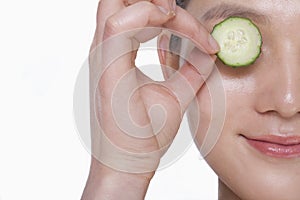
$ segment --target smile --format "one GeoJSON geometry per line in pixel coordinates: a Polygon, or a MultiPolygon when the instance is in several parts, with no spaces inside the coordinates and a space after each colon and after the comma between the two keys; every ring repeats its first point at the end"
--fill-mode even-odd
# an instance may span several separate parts
{"type": "Polygon", "coordinates": [[[296,136],[288,137],[277,136],[273,135],[269,135],[256,138],[249,138],[243,135],[240,136],[244,137],[249,145],[260,152],[268,156],[280,158],[291,158],[300,157],[300,137],[296,136]]]}

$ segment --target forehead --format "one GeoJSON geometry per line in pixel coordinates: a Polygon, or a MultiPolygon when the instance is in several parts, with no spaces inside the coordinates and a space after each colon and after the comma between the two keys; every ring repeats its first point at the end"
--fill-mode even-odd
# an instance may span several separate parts
{"type": "Polygon", "coordinates": [[[187,10],[188,10],[193,14],[198,17],[202,16],[210,10],[225,9],[231,9],[233,10],[237,8],[241,8],[241,11],[247,11],[247,10],[251,11],[268,16],[274,18],[287,18],[296,16],[300,14],[300,0],[237,0],[188,0],[187,6],[187,10]]]}

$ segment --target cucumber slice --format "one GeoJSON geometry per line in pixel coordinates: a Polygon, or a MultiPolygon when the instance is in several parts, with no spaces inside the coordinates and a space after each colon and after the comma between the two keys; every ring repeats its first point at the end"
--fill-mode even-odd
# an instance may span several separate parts
{"type": "Polygon", "coordinates": [[[262,37],[260,32],[258,28],[251,20],[247,18],[237,17],[229,17],[213,27],[212,35],[219,44],[220,46],[220,50],[217,54],[218,58],[225,64],[234,68],[238,67],[247,66],[253,64],[259,56],[261,52],[262,41],[262,37]]]}

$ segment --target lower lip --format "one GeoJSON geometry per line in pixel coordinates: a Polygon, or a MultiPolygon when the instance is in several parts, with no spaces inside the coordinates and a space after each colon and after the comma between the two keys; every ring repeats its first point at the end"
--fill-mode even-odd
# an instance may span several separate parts
{"type": "Polygon", "coordinates": [[[268,142],[256,140],[247,139],[246,137],[247,142],[253,147],[260,152],[264,154],[272,157],[283,158],[291,158],[300,157],[300,144],[292,145],[284,145],[276,144],[268,142]]]}

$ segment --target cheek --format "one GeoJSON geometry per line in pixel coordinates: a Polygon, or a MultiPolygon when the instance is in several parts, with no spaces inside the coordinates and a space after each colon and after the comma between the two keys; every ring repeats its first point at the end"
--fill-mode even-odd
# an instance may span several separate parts
{"type": "MultiPolygon", "coordinates": [[[[236,136],[243,132],[245,127],[249,125],[248,120],[255,115],[255,111],[254,107],[255,101],[255,91],[256,79],[253,77],[244,75],[242,70],[238,70],[225,66],[222,68],[218,68],[222,76],[223,91],[225,98],[223,104],[219,102],[217,106],[214,100],[216,95],[211,94],[216,92],[212,91],[209,84],[205,84],[198,93],[196,99],[189,108],[188,113],[188,119],[191,131],[195,138],[195,142],[203,157],[204,156],[208,155],[213,148],[218,151],[223,152],[229,152],[234,150],[236,136]],[[216,144],[219,148],[214,148],[216,144]]],[[[216,98],[222,99],[221,94],[216,98]]]]}
{"type": "Polygon", "coordinates": [[[260,121],[259,115],[256,111],[256,107],[260,100],[261,89],[259,87],[265,78],[249,70],[255,69],[260,70],[256,66],[252,66],[247,69],[232,71],[232,68],[219,68],[223,77],[223,84],[226,97],[226,117],[220,132],[215,132],[212,124],[215,119],[212,114],[213,109],[219,109],[212,102],[211,93],[207,84],[203,86],[197,95],[196,99],[190,106],[187,114],[192,133],[195,134],[195,142],[202,155],[221,180],[235,193],[243,199],[293,199],[293,197],[299,197],[300,193],[298,189],[300,182],[299,165],[293,165],[294,167],[287,163],[274,167],[273,163],[269,163],[262,160],[254,154],[250,154],[242,140],[239,134],[255,129],[260,121]],[[271,193],[268,191],[275,191],[271,193]],[[211,140],[206,138],[212,138],[211,140]]]}

